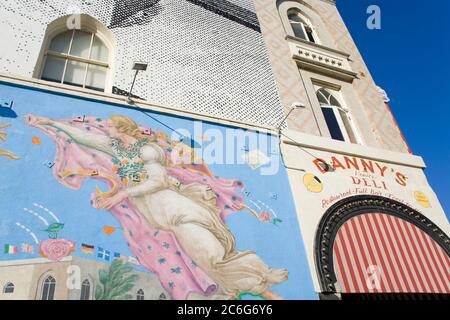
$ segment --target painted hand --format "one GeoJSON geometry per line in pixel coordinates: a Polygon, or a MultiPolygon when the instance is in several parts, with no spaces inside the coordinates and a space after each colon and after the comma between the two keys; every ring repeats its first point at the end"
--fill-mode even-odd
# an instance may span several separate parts
{"type": "Polygon", "coordinates": [[[99,201],[98,208],[109,210],[110,209],[118,204],[128,197],[128,194],[126,190],[121,190],[116,194],[110,197],[103,199],[99,201]]]}
{"type": "Polygon", "coordinates": [[[40,125],[50,125],[54,123],[51,119],[43,117],[33,116],[28,116],[28,121],[29,125],[35,126],[40,125]]]}

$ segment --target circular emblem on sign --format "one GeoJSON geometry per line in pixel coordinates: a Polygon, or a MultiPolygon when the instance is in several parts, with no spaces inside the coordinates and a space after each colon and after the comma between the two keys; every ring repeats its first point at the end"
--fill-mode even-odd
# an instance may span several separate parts
{"type": "Polygon", "coordinates": [[[305,174],[303,178],[303,182],[308,191],[314,193],[319,193],[323,191],[323,185],[321,181],[318,177],[313,174],[307,173],[309,174],[305,174]]]}
{"type": "Polygon", "coordinates": [[[417,202],[424,208],[431,208],[431,204],[428,198],[424,193],[420,191],[416,191],[414,194],[414,196],[417,202]]]}

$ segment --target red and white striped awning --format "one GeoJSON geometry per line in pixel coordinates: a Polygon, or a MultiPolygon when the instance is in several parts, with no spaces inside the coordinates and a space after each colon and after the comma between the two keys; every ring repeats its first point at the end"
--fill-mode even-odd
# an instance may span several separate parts
{"type": "Polygon", "coordinates": [[[450,259],[442,247],[423,231],[409,222],[387,214],[372,213],[357,216],[347,221],[339,230],[334,243],[333,254],[334,267],[341,293],[450,293],[450,259]]]}

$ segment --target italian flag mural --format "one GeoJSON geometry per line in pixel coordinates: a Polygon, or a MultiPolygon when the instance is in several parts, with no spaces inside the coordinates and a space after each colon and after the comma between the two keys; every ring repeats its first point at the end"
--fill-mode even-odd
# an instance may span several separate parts
{"type": "Polygon", "coordinates": [[[4,254],[18,254],[18,247],[14,245],[5,244],[4,247],[4,254]]]}

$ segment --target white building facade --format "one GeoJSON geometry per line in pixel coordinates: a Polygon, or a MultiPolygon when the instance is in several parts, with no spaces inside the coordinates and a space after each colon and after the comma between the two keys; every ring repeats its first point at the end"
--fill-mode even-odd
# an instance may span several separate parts
{"type": "Polygon", "coordinates": [[[317,292],[322,292],[324,298],[408,298],[411,293],[448,293],[449,224],[437,197],[429,185],[423,171],[426,166],[421,158],[412,154],[390,110],[386,93],[375,84],[333,0],[321,0],[281,1],[255,1],[255,5],[286,114],[289,113],[287,130],[282,132],[282,150],[297,204],[297,211],[317,292]],[[294,108],[297,101],[301,102],[304,108],[294,108]],[[434,242],[441,243],[433,247],[434,242]]]}

